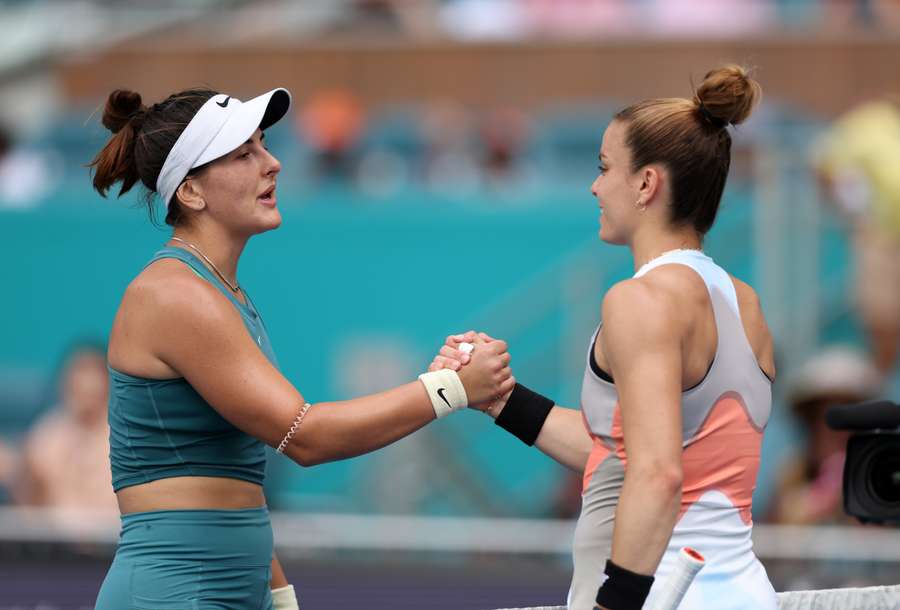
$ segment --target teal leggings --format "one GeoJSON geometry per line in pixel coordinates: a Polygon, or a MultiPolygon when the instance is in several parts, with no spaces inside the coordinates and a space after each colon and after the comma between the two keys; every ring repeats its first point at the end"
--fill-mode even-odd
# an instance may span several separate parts
{"type": "Polygon", "coordinates": [[[123,516],[119,545],[95,604],[95,610],[272,610],[270,587],[273,541],[268,509],[262,508],[236,510],[174,510],[134,513],[123,516]]]}

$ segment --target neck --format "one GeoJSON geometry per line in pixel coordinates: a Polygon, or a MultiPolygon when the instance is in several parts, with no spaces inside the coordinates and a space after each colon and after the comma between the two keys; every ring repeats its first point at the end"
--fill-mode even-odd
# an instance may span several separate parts
{"type": "Polygon", "coordinates": [[[631,244],[631,249],[634,261],[634,267],[635,271],[639,270],[643,265],[665,253],[673,250],[686,249],[700,250],[702,246],[701,236],[691,228],[672,231],[649,231],[636,235],[631,244]]]}
{"type": "MultiPolygon", "coordinates": [[[[202,252],[212,263],[221,274],[233,285],[237,285],[237,269],[239,260],[247,241],[247,237],[236,237],[225,232],[211,227],[180,227],[175,229],[173,236],[190,243],[202,252]]],[[[169,245],[185,248],[191,251],[191,248],[177,241],[172,241],[169,245]]]]}

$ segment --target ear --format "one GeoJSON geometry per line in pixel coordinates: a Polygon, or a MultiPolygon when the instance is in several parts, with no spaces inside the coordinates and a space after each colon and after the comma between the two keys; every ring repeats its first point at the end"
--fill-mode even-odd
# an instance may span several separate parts
{"type": "Polygon", "coordinates": [[[206,207],[206,203],[202,195],[202,188],[198,181],[188,176],[179,186],[176,191],[176,195],[180,202],[187,208],[194,211],[201,211],[206,207]]]}
{"type": "Polygon", "coordinates": [[[639,177],[640,179],[639,192],[640,201],[646,206],[652,205],[655,199],[661,192],[663,188],[662,182],[664,177],[664,170],[660,167],[656,165],[647,165],[640,170],[639,177]]]}

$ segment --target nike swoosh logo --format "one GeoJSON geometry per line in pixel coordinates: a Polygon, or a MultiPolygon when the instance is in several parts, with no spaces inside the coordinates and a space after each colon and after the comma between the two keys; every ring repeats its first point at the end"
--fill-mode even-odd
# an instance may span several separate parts
{"type": "Polygon", "coordinates": [[[216,102],[216,104],[223,108],[226,108],[230,100],[230,96],[229,96],[222,102],[216,102]]]}
{"type": "Polygon", "coordinates": [[[443,399],[445,403],[446,403],[448,407],[452,408],[452,406],[444,394],[445,390],[445,388],[438,388],[437,392],[441,399],[443,399]]]}

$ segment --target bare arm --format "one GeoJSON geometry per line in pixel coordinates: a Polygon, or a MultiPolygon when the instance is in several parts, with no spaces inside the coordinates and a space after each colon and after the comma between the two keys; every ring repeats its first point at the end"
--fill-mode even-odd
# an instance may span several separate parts
{"type": "MultiPolygon", "coordinates": [[[[151,290],[143,297],[148,301],[143,309],[148,318],[146,324],[155,329],[154,352],[158,358],[180,374],[226,419],[238,428],[272,446],[277,446],[290,428],[305,401],[304,396],[269,362],[249,335],[237,311],[215,288],[192,276],[185,274],[169,280],[165,290],[151,290]]],[[[285,454],[303,466],[359,455],[387,445],[415,431],[436,417],[423,383],[416,381],[384,392],[347,401],[317,404],[310,410],[285,454]]],[[[470,400],[480,400],[506,391],[513,385],[504,343],[500,342],[479,354],[475,367],[459,374],[470,400]]]]}
{"type": "MultiPolygon", "coordinates": [[[[543,425],[534,445],[542,452],[560,464],[579,473],[583,472],[592,447],[592,441],[586,430],[579,410],[554,405],[543,425]]],[[[485,412],[495,420],[505,406],[505,402],[502,406],[496,406],[485,412]]]]}
{"type": "Polygon", "coordinates": [[[290,585],[278,558],[273,551],[273,558],[271,564],[271,570],[270,589],[277,589],[290,585]]]}
{"type": "Polygon", "coordinates": [[[584,472],[585,466],[592,447],[592,441],[585,428],[580,410],[563,407],[555,405],[546,419],[535,444],[538,449],[562,465],[580,473],[584,472]]]}
{"type": "Polygon", "coordinates": [[[605,298],[603,306],[604,331],[601,335],[601,345],[616,382],[622,415],[624,440],[627,452],[627,464],[624,482],[616,511],[611,558],[617,565],[640,574],[654,574],[674,528],[680,506],[682,475],[681,399],[682,377],[681,332],[676,307],[661,288],[656,288],[645,280],[626,280],[612,288],[605,298]]]}

